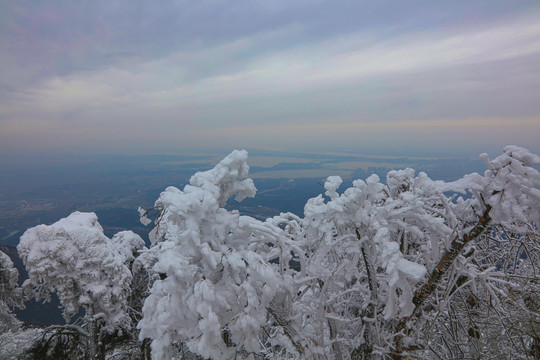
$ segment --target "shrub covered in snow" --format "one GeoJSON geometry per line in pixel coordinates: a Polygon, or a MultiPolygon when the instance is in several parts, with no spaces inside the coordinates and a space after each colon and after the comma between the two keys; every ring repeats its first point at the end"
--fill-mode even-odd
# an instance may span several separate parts
{"type": "MultiPolygon", "coordinates": [[[[471,174],[451,183],[436,181],[411,169],[388,172],[384,183],[375,175],[353,182],[352,187],[338,192],[343,179],[333,175],[326,180],[324,193],[306,202],[303,217],[288,212],[262,222],[224,207],[232,196],[239,200],[256,195],[255,185],[248,176],[247,151],[234,151],[210,171],[196,173],[183,190],[168,186],[155,203],[153,220],[141,209],[141,222],[154,225],[150,233],[152,248],[145,249],[143,240],[131,232],[121,232],[108,240],[93,213],[75,213],[50,226],[40,225],[25,232],[18,248],[30,275],[23,287],[38,299],[47,298],[52,291],[58,294],[67,319],[82,307],[86,310],[85,325],[80,331],[88,340],[87,356],[129,356],[159,360],[175,358],[259,358],[360,359],[446,358],[523,358],[540,355],[539,275],[540,173],[533,167],[540,164],[540,157],[516,146],[509,146],[495,160],[481,154],[487,168],[484,174],[471,174]],[[105,351],[102,334],[120,331],[130,336],[122,344],[105,351]]],[[[10,292],[0,298],[0,303],[17,299],[17,287],[7,285],[10,292]]],[[[12,284],[13,271],[9,269],[4,283],[12,284]]],[[[12,269],[0,255],[1,268],[12,269]]]]}
{"type": "MultiPolygon", "coordinates": [[[[206,357],[223,358],[261,354],[280,357],[330,358],[398,357],[416,352],[431,358],[428,341],[440,344],[441,338],[423,332],[432,328],[451,303],[467,289],[503,298],[512,286],[508,272],[490,265],[484,253],[473,251],[495,233],[530,234],[538,240],[540,176],[532,166],[540,163],[540,157],[514,146],[504,148],[504,154],[493,160],[481,155],[488,168],[485,174],[472,174],[452,183],[431,180],[426,174],[409,169],[389,172],[384,185],[375,174],[364,181],[357,180],[340,195],[337,191],[342,179],[332,176],[325,183],[325,194],[307,201],[303,218],[288,213],[262,222],[223,209],[226,200],[237,193],[240,198],[254,195],[256,189],[248,178],[245,152],[233,152],[212,170],[196,174],[183,191],[171,187],[162,193],[155,206],[161,210],[152,233],[158,260],[155,268],[164,278],[156,282],[144,306],[140,336],[153,338],[153,358],[166,359],[173,343],[185,341],[191,350],[206,357]],[[462,291],[449,291],[458,285],[462,291]]],[[[454,339],[454,344],[438,350],[443,358],[450,356],[459,342],[472,337],[464,330],[466,337],[454,339]]],[[[534,256],[529,255],[525,262],[534,268],[534,256]]]]}
{"type": "Polygon", "coordinates": [[[144,241],[137,235],[129,230],[116,234],[111,240],[105,236],[95,214],[75,212],[69,216],[49,226],[40,225],[25,231],[17,248],[30,276],[23,285],[27,293],[33,296],[38,300],[42,299],[49,300],[51,291],[57,294],[64,311],[66,322],[83,307],[85,312],[85,320],[88,326],[89,356],[100,352],[97,348],[101,341],[102,331],[113,332],[120,330],[131,330],[132,322],[128,312],[128,302],[132,280],[132,276],[129,264],[133,262],[135,251],[144,248],[144,241]]]}
{"type": "Polygon", "coordinates": [[[18,271],[14,266],[8,255],[0,251],[0,334],[7,331],[14,331],[18,329],[20,323],[11,311],[14,307],[21,308],[23,307],[22,289],[18,285],[18,271]]]}

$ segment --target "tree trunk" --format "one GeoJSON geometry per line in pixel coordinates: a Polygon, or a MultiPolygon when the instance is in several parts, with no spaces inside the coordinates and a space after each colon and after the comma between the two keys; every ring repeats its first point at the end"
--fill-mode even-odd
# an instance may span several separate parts
{"type": "MultiPolygon", "coordinates": [[[[369,255],[371,249],[366,249],[365,244],[362,244],[361,249],[362,256],[368,279],[368,284],[370,292],[370,302],[367,306],[367,308],[363,313],[362,317],[375,318],[375,306],[378,305],[378,295],[377,293],[378,285],[376,277],[376,273],[369,255]]],[[[375,332],[371,323],[365,322],[364,338],[365,342],[351,352],[351,360],[365,360],[370,359],[375,341],[375,332]]],[[[359,241],[361,240],[360,232],[356,228],[356,234],[359,241]]]]}
{"type": "Polygon", "coordinates": [[[151,360],[151,340],[152,339],[146,338],[142,341],[141,348],[141,359],[144,360],[151,360]]]}
{"type": "Polygon", "coordinates": [[[99,342],[99,334],[97,321],[94,317],[93,309],[89,308],[86,309],[86,316],[88,323],[88,341],[87,354],[87,358],[93,360],[100,360],[104,357],[99,355],[100,351],[99,342]]]}
{"type": "Polygon", "coordinates": [[[294,329],[287,320],[282,318],[274,308],[270,307],[266,307],[268,313],[273,317],[276,322],[282,329],[285,335],[291,342],[300,356],[303,356],[303,350],[301,346],[294,339],[299,337],[294,329]]]}
{"type": "Polygon", "coordinates": [[[449,269],[466,244],[479,237],[484,232],[491,220],[489,213],[491,209],[491,205],[486,205],[485,211],[474,228],[462,237],[456,236],[452,242],[449,249],[445,252],[437,265],[430,275],[429,279],[420,289],[415,292],[413,299],[414,308],[412,313],[409,317],[405,317],[400,320],[396,328],[395,350],[394,351],[393,359],[397,360],[401,360],[403,349],[401,341],[402,337],[399,333],[405,329],[408,322],[420,309],[426,300],[432,295],[443,278],[447,273],[449,269]]]}

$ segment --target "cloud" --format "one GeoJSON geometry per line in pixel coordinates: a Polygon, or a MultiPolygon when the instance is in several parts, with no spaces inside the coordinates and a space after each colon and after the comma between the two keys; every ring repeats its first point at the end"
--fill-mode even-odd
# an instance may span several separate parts
{"type": "MultiPolygon", "coordinates": [[[[151,139],[155,141],[188,143],[199,137],[228,145],[249,136],[256,145],[264,137],[296,139],[298,144],[315,144],[327,134],[334,144],[340,144],[339,137],[358,131],[374,136],[379,133],[405,133],[412,138],[423,136],[426,128],[433,137],[438,131],[451,132],[451,125],[477,134],[487,127],[502,129],[501,121],[517,122],[516,129],[531,129],[540,116],[540,105],[534,94],[539,94],[540,30],[537,11],[529,14],[464,26],[412,31],[399,34],[394,31],[374,28],[317,37],[311,23],[285,22],[253,30],[251,22],[248,30],[231,30],[214,42],[193,40],[192,45],[177,46],[153,56],[147,54],[150,44],[144,41],[140,52],[131,52],[133,41],[124,40],[109,59],[97,61],[90,56],[87,66],[75,59],[85,54],[84,49],[68,39],[72,63],[61,71],[57,69],[30,81],[17,84],[7,77],[0,102],[0,138],[7,136],[41,137],[43,144],[60,133],[76,137],[85,132],[88,143],[105,143],[117,132],[122,141],[151,139]],[[464,126],[472,118],[477,126],[464,126]]],[[[92,31],[88,45],[98,36],[118,36],[89,24],[92,31]]],[[[286,5],[277,2],[269,12],[281,13],[286,5]]],[[[51,14],[52,21],[60,22],[65,13],[51,14]]],[[[162,9],[153,9],[158,15],[149,17],[154,20],[165,15],[162,9]]],[[[133,34],[133,24],[128,24],[127,34],[133,34]]],[[[226,11],[229,17],[236,10],[232,7],[226,11]]],[[[106,53],[113,48],[105,40],[106,53]]],[[[207,12],[211,10],[196,8],[191,11],[207,12]]],[[[60,31],[55,37],[67,35],[60,31]]]]}

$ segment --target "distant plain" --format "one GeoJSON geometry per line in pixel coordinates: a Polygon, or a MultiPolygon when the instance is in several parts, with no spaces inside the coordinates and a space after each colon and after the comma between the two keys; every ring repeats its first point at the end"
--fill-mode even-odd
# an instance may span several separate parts
{"type": "MultiPolygon", "coordinates": [[[[146,155],[137,156],[117,155],[75,155],[48,156],[13,159],[2,164],[3,171],[0,177],[0,245],[16,246],[19,238],[26,229],[42,223],[49,224],[76,211],[95,211],[108,237],[121,230],[131,229],[146,239],[149,230],[138,221],[137,207],[150,208],[163,190],[168,186],[184,187],[195,172],[208,170],[228,153],[212,154],[146,155]]],[[[375,172],[383,180],[389,170],[409,167],[425,172],[434,179],[452,180],[474,171],[483,171],[483,164],[477,159],[455,158],[418,158],[329,153],[286,153],[253,151],[248,159],[251,175],[259,192],[254,199],[247,199],[240,203],[231,200],[227,207],[238,209],[241,213],[263,219],[287,210],[302,216],[304,204],[308,199],[324,192],[323,185],[327,176],[340,175],[344,180],[341,191],[355,179],[364,179],[375,172]]]]}

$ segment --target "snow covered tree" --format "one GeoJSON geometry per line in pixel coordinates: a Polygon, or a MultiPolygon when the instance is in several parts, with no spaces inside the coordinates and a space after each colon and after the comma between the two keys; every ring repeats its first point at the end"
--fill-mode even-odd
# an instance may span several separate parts
{"type": "MultiPolygon", "coordinates": [[[[130,343],[139,349],[125,356],[119,350],[109,354],[115,358],[133,356],[157,360],[177,358],[250,359],[355,359],[538,358],[540,351],[540,285],[538,268],[540,257],[540,173],[533,167],[540,164],[540,157],[516,146],[509,146],[495,159],[480,155],[487,168],[484,174],[471,174],[452,182],[435,181],[411,169],[390,171],[383,183],[376,175],[353,182],[351,187],[338,194],[342,179],[336,176],[327,177],[324,193],[307,201],[302,217],[287,212],[263,222],[223,207],[232,196],[238,200],[255,195],[256,189],[248,174],[247,151],[234,151],[209,171],[196,173],[182,190],[171,186],[162,192],[151,211],[141,210],[141,222],[155,225],[150,233],[152,248],[145,249],[143,240],[132,232],[120,232],[111,239],[105,237],[94,213],[75,213],[49,226],[41,225],[25,231],[18,249],[30,275],[23,288],[38,299],[47,299],[52,292],[58,295],[67,320],[83,306],[85,326],[67,325],[50,330],[88,344],[80,357],[104,359],[107,336],[121,332],[140,338],[130,343]]],[[[13,301],[20,290],[10,285],[0,295],[0,301],[13,301]]],[[[0,283],[13,284],[13,270],[8,270],[0,283]]],[[[13,267],[0,255],[0,269],[13,267]]]]}
{"type": "MultiPolygon", "coordinates": [[[[300,287],[291,289],[293,314],[301,314],[292,325],[304,343],[304,354],[313,358],[374,358],[414,356],[416,351],[427,348],[426,329],[443,320],[447,304],[451,297],[459,293],[450,291],[459,279],[461,286],[469,286],[490,295],[490,305],[508,293],[500,289],[501,281],[513,286],[511,279],[488,262],[481,252],[473,252],[484,237],[500,228],[522,236],[535,236],[531,243],[538,247],[538,223],[540,175],[531,165],[540,164],[540,158],[518,147],[506,147],[504,154],[492,161],[481,155],[489,169],[484,175],[472,174],[452,183],[433,181],[421,172],[417,177],[411,169],[389,172],[385,186],[375,175],[364,181],[356,181],[340,196],[336,191],[342,180],[331,176],[325,184],[327,202],[322,195],[306,203],[304,218],[285,222],[306,253],[306,262],[299,265],[305,270],[305,281],[300,273],[296,280],[300,287]],[[469,198],[456,197],[455,192],[469,192],[469,198]]],[[[526,258],[530,268],[535,266],[536,255],[526,258]]],[[[434,357],[428,348],[421,357],[434,357]]],[[[499,253],[502,258],[509,254],[499,253]]]]}
{"type": "Polygon", "coordinates": [[[190,350],[205,357],[218,358],[231,358],[235,356],[247,356],[260,351],[259,336],[267,321],[267,310],[276,294],[280,292],[283,285],[279,268],[269,262],[272,253],[285,239],[278,227],[241,215],[236,211],[228,211],[222,207],[231,196],[236,195],[237,200],[254,195],[256,190],[251,179],[245,179],[248,173],[246,151],[234,151],[210,171],[195,174],[183,191],[173,187],[166,188],[154,206],[161,211],[151,234],[154,245],[151,249],[156,255],[158,260],[154,268],[163,277],[154,283],[143,309],[143,319],[139,324],[142,339],[148,337],[153,339],[152,352],[153,359],[169,359],[172,355],[172,343],[187,343],[190,350]]]}
{"type": "MultiPolygon", "coordinates": [[[[326,193],[308,201],[303,218],[288,213],[263,222],[225,210],[222,205],[235,193],[241,198],[254,195],[255,189],[248,175],[245,152],[233,152],[212,170],[195,174],[183,191],[171,187],[162,193],[155,206],[159,211],[152,234],[157,261],[155,268],[163,278],[154,283],[143,310],[140,336],[153,338],[153,358],[166,359],[174,342],[186,342],[192,351],[211,358],[246,357],[260,355],[275,357],[353,359],[451,356],[464,338],[455,337],[452,344],[444,344],[445,338],[431,335],[432,330],[440,334],[455,321],[472,323],[472,312],[462,310],[449,314],[458,299],[468,291],[483,300],[477,314],[495,311],[507,317],[513,314],[501,304],[509,302],[510,294],[519,298],[518,284],[510,274],[529,268],[526,277],[535,289],[538,278],[535,272],[537,254],[517,255],[521,263],[510,272],[493,258],[497,252],[500,259],[506,256],[504,247],[484,244],[489,237],[510,232],[514,235],[503,238],[515,247],[515,239],[528,236],[530,249],[537,249],[540,202],[540,174],[531,166],[540,164],[540,158],[521,148],[505,147],[502,155],[491,161],[482,155],[488,169],[484,175],[472,174],[450,183],[430,180],[424,172],[418,175],[411,169],[389,172],[385,185],[374,175],[339,194],[340,177],[329,177],[325,185],[326,193]]],[[[532,324],[523,336],[519,356],[525,357],[536,341],[537,325],[532,324]]],[[[488,337],[472,324],[463,331],[467,342],[477,342],[464,350],[469,355],[473,354],[479,339],[488,337]]],[[[521,306],[522,316],[539,313],[534,303],[525,310],[521,306]]],[[[491,333],[505,329],[502,322],[489,328],[491,333]]]]}
{"type": "MultiPolygon", "coordinates": [[[[526,358],[539,355],[540,309],[536,300],[540,291],[538,274],[540,235],[539,231],[540,219],[540,174],[531,166],[540,164],[540,157],[518,147],[509,146],[504,149],[504,154],[490,161],[485,154],[481,156],[488,168],[484,176],[473,175],[442,186],[445,190],[464,191],[466,187],[473,196],[465,202],[468,206],[456,206],[454,211],[459,219],[467,219],[467,213],[473,220],[463,221],[465,234],[455,239],[439,264],[447,283],[437,282],[446,286],[437,298],[438,311],[435,319],[431,319],[424,331],[426,338],[437,337],[438,341],[432,341],[431,353],[444,358],[464,356],[496,358],[504,358],[511,354],[512,358],[526,358]]],[[[438,273],[432,273],[429,283],[419,290],[435,292],[438,273]]]]}
{"type": "Polygon", "coordinates": [[[76,331],[88,342],[87,359],[103,358],[104,352],[102,339],[105,334],[132,329],[132,322],[128,312],[128,301],[132,277],[129,265],[134,259],[134,251],[144,248],[144,241],[137,235],[130,231],[119,232],[111,240],[105,236],[95,214],[76,212],[50,226],[40,225],[25,231],[17,248],[30,276],[23,285],[27,292],[39,300],[43,299],[48,300],[53,292],[57,294],[64,311],[64,316],[68,322],[70,317],[78,313],[80,307],[84,308],[85,330],[73,325],[66,326],[71,330],[76,331]]]}
{"type": "Polygon", "coordinates": [[[23,308],[22,290],[18,285],[18,271],[14,266],[10,258],[4,252],[0,251],[0,334],[9,331],[15,331],[19,328],[20,323],[11,311],[14,307],[23,308]]]}

